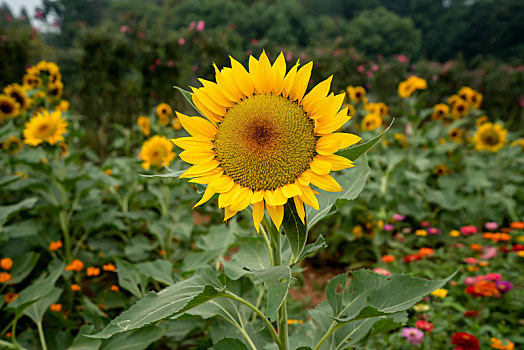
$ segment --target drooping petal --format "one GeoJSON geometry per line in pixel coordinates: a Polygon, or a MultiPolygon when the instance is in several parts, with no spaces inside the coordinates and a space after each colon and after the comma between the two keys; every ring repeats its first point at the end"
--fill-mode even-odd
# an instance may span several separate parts
{"type": "Polygon", "coordinates": [[[180,175],[180,178],[185,178],[194,176],[198,176],[203,173],[206,173],[218,167],[220,163],[215,159],[212,159],[211,161],[203,163],[196,164],[187,169],[185,172],[180,175]]]}
{"type": "Polygon", "coordinates": [[[329,155],[334,153],[339,150],[346,148],[356,143],[362,139],[358,136],[353,134],[345,133],[334,133],[323,136],[317,141],[316,150],[319,154],[325,155],[329,155]]]}
{"type": "Polygon", "coordinates": [[[231,190],[235,183],[234,183],[233,179],[226,175],[224,175],[209,184],[209,187],[211,187],[218,193],[224,193],[230,190],[231,190]]]}
{"type": "Polygon", "coordinates": [[[216,192],[211,188],[212,187],[207,186],[203,196],[202,197],[193,207],[194,208],[208,201],[209,199],[213,197],[216,192]]]}
{"type": "Polygon", "coordinates": [[[232,210],[230,207],[225,207],[225,212],[224,221],[226,221],[235,215],[236,215],[237,211],[232,210]]]}
{"type": "Polygon", "coordinates": [[[330,175],[318,175],[312,172],[311,177],[311,182],[316,186],[325,191],[332,192],[337,192],[342,191],[342,188],[334,178],[330,175]]]}
{"type": "Polygon", "coordinates": [[[284,206],[282,205],[270,206],[272,205],[266,205],[267,211],[276,227],[278,231],[279,230],[283,220],[284,212],[284,206]]]}
{"type": "Polygon", "coordinates": [[[253,214],[253,220],[256,231],[259,232],[261,221],[263,220],[264,214],[264,201],[260,201],[252,204],[253,214]]]}
{"type": "Polygon", "coordinates": [[[299,187],[293,183],[294,184],[288,184],[283,186],[282,189],[283,194],[288,198],[292,198],[293,197],[301,194],[301,191],[299,187]]]}
{"type": "Polygon", "coordinates": [[[303,202],[316,210],[320,209],[319,208],[319,204],[317,199],[312,189],[308,186],[302,186],[301,189],[302,193],[299,197],[303,202]]]}
{"type": "Polygon", "coordinates": [[[299,216],[303,224],[305,224],[305,210],[304,205],[301,199],[297,196],[293,197],[296,209],[299,216]]]}
{"type": "Polygon", "coordinates": [[[310,164],[310,167],[313,172],[319,175],[324,175],[329,174],[332,168],[332,163],[329,161],[322,158],[320,157],[322,156],[317,155],[310,164]]]}
{"type": "Polygon", "coordinates": [[[250,203],[251,205],[251,200],[253,196],[253,191],[250,189],[246,187],[241,187],[240,191],[238,195],[234,200],[234,201],[231,206],[231,209],[237,211],[241,211],[245,209],[250,203]]]}
{"type": "Polygon", "coordinates": [[[331,162],[332,166],[331,172],[332,171],[336,171],[352,167],[354,167],[354,163],[350,160],[344,157],[334,154],[330,155],[318,155],[314,158],[316,158],[331,162]]]}

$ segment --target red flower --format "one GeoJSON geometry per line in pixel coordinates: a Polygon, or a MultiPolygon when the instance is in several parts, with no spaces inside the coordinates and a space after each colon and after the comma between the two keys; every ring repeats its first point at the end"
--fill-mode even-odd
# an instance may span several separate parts
{"type": "Polygon", "coordinates": [[[418,320],[415,325],[416,327],[416,328],[427,331],[429,334],[434,328],[434,327],[432,323],[422,320],[418,320]]]}
{"type": "Polygon", "coordinates": [[[479,316],[479,313],[477,311],[473,310],[468,310],[464,312],[464,316],[467,317],[475,317],[479,316]]]}
{"type": "Polygon", "coordinates": [[[524,250],[524,245],[522,244],[514,244],[512,248],[512,250],[513,252],[517,251],[521,251],[524,250]]]}
{"type": "Polygon", "coordinates": [[[453,335],[451,339],[451,343],[457,347],[453,350],[479,350],[480,348],[478,339],[473,335],[468,333],[462,332],[458,332],[454,334],[453,335]]]}
{"type": "Polygon", "coordinates": [[[415,261],[421,260],[421,256],[418,254],[408,254],[410,255],[406,255],[403,259],[403,261],[407,263],[415,261]]]}

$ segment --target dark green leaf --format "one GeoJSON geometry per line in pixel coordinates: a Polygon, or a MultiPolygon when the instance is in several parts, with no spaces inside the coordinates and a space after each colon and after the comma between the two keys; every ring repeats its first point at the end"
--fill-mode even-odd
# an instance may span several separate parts
{"type": "Polygon", "coordinates": [[[144,280],[141,276],[139,271],[137,267],[133,264],[120,259],[116,259],[118,282],[121,287],[127,290],[137,297],[139,298],[143,296],[142,290],[146,287],[142,284],[144,284],[144,280]]]}
{"type": "Polygon", "coordinates": [[[268,302],[266,310],[266,317],[274,321],[277,317],[277,312],[284,301],[287,295],[290,286],[291,278],[291,269],[287,266],[276,266],[268,269],[258,270],[249,270],[253,273],[262,281],[268,292],[268,302]]]}
{"type": "Polygon", "coordinates": [[[307,227],[302,221],[297,213],[295,205],[289,201],[284,205],[285,212],[283,222],[283,228],[287,238],[289,240],[293,256],[293,262],[296,263],[301,255],[304,248],[307,240],[307,236],[308,232],[307,227]]]}
{"type": "Polygon", "coordinates": [[[90,325],[84,325],[80,330],[77,336],[73,341],[72,345],[67,350],[98,350],[103,342],[99,339],[94,339],[85,337],[84,334],[90,334],[95,330],[94,326],[90,325]]]}
{"type": "Polygon", "coordinates": [[[156,326],[152,326],[131,332],[128,332],[123,334],[119,334],[115,335],[112,339],[105,341],[102,346],[101,350],[142,350],[147,348],[151,344],[161,338],[163,334],[162,329],[156,326]]]}
{"type": "Polygon", "coordinates": [[[305,247],[298,259],[297,262],[299,262],[323,248],[327,247],[326,241],[322,235],[320,235],[314,243],[305,246],[305,247]]]}
{"type": "Polygon", "coordinates": [[[211,348],[209,349],[212,350],[246,350],[248,349],[246,345],[240,340],[237,338],[223,338],[211,348]]]}
{"type": "Polygon", "coordinates": [[[40,256],[40,254],[33,252],[26,254],[17,256],[13,260],[13,266],[10,272],[12,277],[9,281],[9,284],[16,284],[22,282],[31,272],[36,265],[40,256]]]}
{"type": "Polygon", "coordinates": [[[39,199],[35,197],[32,198],[27,198],[16,204],[8,205],[4,206],[0,206],[0,227],[4,225],[8,218],[13,214],[22,210],[29,209],[33,208],[36,203],[39,199]]]}
{"type": "Polygon", "coordinates": [[[337,155],[339,155],[354,161],[370,150],[374,145],[378,143],[389,130],[394,122],[394,118],[389,126],[383,132],[372,139],[364,143],[356,145],[341,151],[337,152],[337,155]]]}
{"type": "Polygon", "coordinates": [[[188,91],[176,86],[173,87],[178,90],[183,96],[186,100],[194,109],[198,114],[198,115],[203,117],[202,113],[201,113],[195,105],[192,99],[192,94],[188,91]]]}
{"type": "Polygon", "coordinates": [[[48,295],[44,296],[24,309],[23,313],[29,317],[37,324],[41,321],[43,316],[45,312],[49,309],[50,305],[56,303],[62,293],[62,289],[54,287],[48,295]]]}

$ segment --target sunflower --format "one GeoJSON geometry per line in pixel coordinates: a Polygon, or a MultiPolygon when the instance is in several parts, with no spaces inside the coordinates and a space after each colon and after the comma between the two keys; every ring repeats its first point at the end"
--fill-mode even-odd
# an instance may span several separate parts
{"type": "Polygon", "coordinates": [[[15,117],[19,115],[20,111],[20,104],[13,98],[9,96],[5,95],[0,95],[0,122],[3,121],[4,117],[14,118],[15,117]]]}
{"type": "Polygon", "coordinates": [[[348,110],[348,115],[352,117],[353,116],[355,115],[355,109],[353,105],[349,104],[345,104],[344,103],[343,108],[347,108],[348,110]]]}
{"type": "Polygon", "coordinates": [[[26,74],[23,78],[23,85],[25,89],[34,89],[41,86],[42,85],[42,81],[40,77],[36,75],[30,74],[26,74]]]}
{"type": "Polygon", "coordinates": [[[160,103],[156,108],[156,113],[159,119],[160,124],[165,126],[169,124],[169,118],[172,114],[172,110],[170,106],[169,105],[165,103],[160,103]]]}
{"type": "Polygon", "coordinates": [[[379,115],[381,117],[385,117],[388,113],[388,108],[386,104],[382,102],[378,103],[370,103],[365,106],[365,110],[370,112],[373,114],[379,115]]]}
{"type": "Polygon", "coordinates": [[[31,100],[26,96],[26,92],[23,86],[20,85],[15,83],[16,84],[12,84],[5,87],[4,90],[5,95],[9,96],[16,100],[19,104],[21,110],[24,110],[28,108],[30,104],[31,100]]]}
{"type": "Polygon", "coordinates": [[[143,135],[148,136],[150,135],[150,119],[146,116],[140,116],[139,118],[138,116],[137,124],[139,127],[143,135]]]}
{"type": "Polygon", "coordinates": [[[69,111],[68,110],[70,106],[70,105],[69,101],[65,100],[61,100],[60,103],[54,108],[63,112],[69,111]]]}
{"type": "Polygon", "coordinates": [[[450,110],[448,105],[444,104],[436,104],[433,108],[432,119],[435,120],[439,121],[444,119],[449,113],[450,110]]]}
{"type": "Polygon", "coordinates": [[[473,138],[475,145],[475,149],[479,151],[485,150],[492,152],[497,152],[504,146],[507,141],[506,136],[508,131],[499,124],[495,124],[490,122],[486,122],[479,127],[473,138]]]}
{"type": "Polygon", "coordinates": [[[464,100],[460,98],[454,104],[453,102],[451,114],[454,119],[458,119],[468,114],[469,110],[469,104],[464,100]]]}
{"type": "Polygon", "coordinates": [[[362,121],[362,130],[372,131],[378,128],[382,125],[382,119],[379,115],[372,113],[370,113],[365,116],[362,121]]]}
{"type": "Polygon", "coordinates": [[[17,137],[13,136],[9,136],[7,140],[2,145],[3,150],[7,152],[9,154],[15,154],[21,151],[22,147],[22,141],[17,137]]]}
{"type": "Polygon", "coordinates": [[[363,101],[366,95],[366,91],[363,87],[359,86],[355,87],[349,85],[346,89],[347,94],[350,100],[351,100],[358,103],[359,102],[363,101]]]}
{"type": "Polygon", "coordinates": [[[427,88],[427,82],[425,79],[414,76],[410,76],[408,79],[400,83],[398,87],[398,93],[401,98],[406,98],[410,97],[415,90],[422,90],[427,88]]]}
{"type": "Polygon", "coordinates": [[[461,98],[466,101],[469,101],[476,92],[471,88],[466,86],[467,87],[463,87],[458,91],[457,95],[461,98]]]}
{"type": "Polygon", "coordinates": [[[483,95],[480,93],[476,91],[474,91],[474,94],[469,97],[468,101],[474,109],[480,109],[483,99],[483,95]]]}
{"type": "Polygon", "coordinates": [[[397,133],[396,132],[393,136],[395,140],[401,143],[404,149],[408,147],[408,143],[407,138],[405,134],[397,133]]]}
{"type": "Polygon", "coordinates": [[[455,103],[461,100],[463,100],[460,96],[456,95],[453,95],[449,97],[447,101],[449,105],[453,106],[455,103]]]}
{"type": "Polygon", "coordinates": [[[489,121],[489,118],[485,115],[478,117],[476,121],[476,126],[479,127],[483,124],[489,121]]]}
{"type": "Polygon", "coordinates": [[[183,127],[191,136],[172,140],[175,144],[185,150],[180,155],[181,159],[193,165],[179,177],[192,177],[191,182],[207,185],[203,198],[194,206],[201,205],[219,192],[218,203],[220,208],[225,208],[225,221],[252,204],[254,226],[258,232],[265,208],[276,227],[280,228],[284,213],[284,205],[292,198],[298,214],[303,222],[305,218],[304,203],[318,210],[319,206],[314,190],[308,185],[312,184],[323,190],[332,192],[341,191],[341,186],[328,173],[354,166],[351,161],[333,153],[357,143],[361,138],[352,134],[334,133],[350,119],[347,108],[340,110],[345,94],[336,95],[329,93],[332,77],[321,82],[305,95],[311,73],[312,61],[299,68],[298,62],[286,73],[285,56],[281,53],[272,65],[264,51],[258,60],[250,55],[249,62],[249,72],[238,62],[231,57],[231,67],[220,70],[215,66],[217,83],[201,80],[203,87],[198,89],[193,88],[193,102],[208,120],[177,113],[183,127]]]}
{"type": "Polygon", "coordinates": [[[141,149],[139,156],[143,161],[142,166],[147,171],[152,165],[157,167],[161,167],[163,165],[168,166],[171,161],[175,158],[176,154],[172,151],[173,145],[168,139],[163,136],[156,135],[144,142],[141,149]]]}
{"type": "Polygon", "coordinates": [[[48,84],[48,87],[49,95],[55,97],[61,97],[61,96],[63,92],[63,83],[60,81],[56,81],[58,82],[48,84]]]}
{"type": "Polygon", "coordinates": [[[458,143],[462,143],[463,141],[463,133],[462,129],[458,128],[454,128],[449,132],[449,136],[451,140],[458,143]]]}
{"type": "Polygon", "coordinates": [[[451,173],[451,169],[445,164],[441,164],[436,166],[435,166],[433,170],[434,174],[440,177],[441,176],[451,173]]]}
{"type": "Polygon", "coordinates": [[[180,130],[182,129],[182,125],[178,117],[176,117],[173,119],[172,126],[174,129],[175,130],[180,130]]]}
{"type": "Polygon", "coordinates": [[[517,146],[520,146],[522,151],[524,152],[524,139],[520,138],[522,139],[515,140],[509,145],[513,147],[517,146]]]}
{"type": "Polygon", "coordinates": [[[68,124],[62,116],[60,111],[54,111],[50,113],[46,110],[43,110],[42,112],[33,117],[25,124],[25,128],[23,132],[24,138],[24,142],[32,146],[36,146],[45,141],[46,142],[52,145],[64,140],[63,134],[66,134],[68,124]]]}

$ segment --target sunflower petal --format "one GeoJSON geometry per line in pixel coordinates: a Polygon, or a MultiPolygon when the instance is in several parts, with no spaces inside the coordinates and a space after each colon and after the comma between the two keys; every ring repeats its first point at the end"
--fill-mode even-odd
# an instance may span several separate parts
{"type": "Polygon", "coordinates": [[[224,221],[226,221],[235,215],[236,215],[237,211],[232,210],[230,207],[225,207],[225,212],[224,221]]]}
{"type": "Polygon", "coordinates": [[[202,197],[193,207],[194,208],[206,202],[213,197],[216,192],[209,186],[207,186],[203,196],[202,197]]]}
{"type": "Polygon", "coordinates": [[[301,189],[302,193],[299,197],[303,202],[316,210],[319,210],[319,204],[317,199],[312,189],[308,186],[302,186],[301,189]]]}
{"type": "Polygon", "coordinates": [[[345,133],[333,133],[321,137],[317,142],[316,149],[317,153],[324,155],[328,155],[332,154],[341,149],[344,149],[356,143],[362,139],[358,136],[353,134],[345,133]]]}
{"type": "Polygon", "coordinates": [[[304,108],[305,112],[311,113],[313,109],[312,107],[319,101],[325,99],[329,92],[333,76],[331,76],[326,79],[318,84],[303,98],[301,103],[304,108]]]}
{"type": "Polygon", "coordinates": [[[301,199],[297,196],[293,197],[296,209],[299,216],[303,224],[305,224],[305,210],[304,205],[301,199]]]}
{"type": "Polygon", "coordinates": [[[314,173],[311,176],[311,180],[312,184],[325,191],[332,192],[337,192],[342,191],[342,188],[334,178],[330,175],[318,175],[314,173]]]}
{"type": "Polygon", "coordinates": [[[322,159],[320,156],[316,156],[310,164],[310,167],[313,172],[319,175],[324,175],[329,174],[332,168],[332,164],[330,161],[322,159]]]}
{"type": "Polygon", "coordinates": [[[348,168],[354,167],[354,162],[344,157],[334,154],[331,155],[318,155],[314,158],[318,159],[317,158],[322,160],[331,162],[332,166],[331,172],[332,171],[336,171],[348,168]]]}
{"type": "Polygon", "coordinates": [[[209,172],[210,171],[217,168],[219,166],[219,162],[215,159],[214,159],[210,161],[209,162],[196,164],[192,166],[185,171],[180,175],[180,178],[185,178],[195,176],[200,176],[200,174],[209,172]]]}
{"type": "Polygon", "coordinates": [[[301,194],[301,191],[299,187],[293,183],[294,184],[287,184],[282,187],[282,191],[285,197],[286,196],[287,198],[291,198],[293,197],[301,194]]]}
{"type": "Polygon", "coordinates": [[[263,220],[264,214],[264,201],[260,201],[252,204],[253,214],[253,220],[256,231],[259,232],[260,228],[261,221],[263,220]]]}
{"type": "Polygon", "coordinates": [[[211,149],[215,147],[213,143],[209,141],[192,137],[183,137],[175,139],[171,139],[172,142],[179,147],[183,149],[187,149],[200,150],[200,149],[204,150],[211,149]]]}
{"type": "Polygon", "coordinates": [[[235,183],[234,182],[229,176],[225,175],[224,175],[209,184],[209,187],[211,187],[218,193],[224,193],[230,191],[233,187],[235,183]]]}
{"type": "Polygon", "coordinates": [[[251,205],[251,200],[253,196],[253,191],[250,189],[246,187],[241,187],[241,189],[239,195],[235,198],[235,202],[231,204],[231,209],[237,211],[241,211],[245,209],[250,203],[251,205]]]}
{"type": "Polygon", "coordinates": [[[335,115],[333,116],[328,116],[317,119],[318,123],[316,126],[315,131],[316,134],[320,134],[322,135],[329,134],[339,129],[347,122],[352,118],[348,114],[348,108],[346,107],[335,115]]]}
{"type": "Polygon", "coordinates": [[[313,64],[312,62],[308,62],[307,64],[303,66],[298,70],[289,96],[292,101],[295,100],[301,101],[304,95],[310,80],[311,72],[313,64]]]}
{"type": "Polygon", "coordinates": [[[188,133],[194,137],[207,139],[209,140],[213,140],[218,130],[216,126],[203,118],[199,117],[190,117],[177,111],[177,115],[183,127],[188,133]]]}
{"type": "Polygon", "coordinates": [[[184,162],[192,164],[196,164],[208,162],[214,159],[216,155],[214,151],[210,150],[201,150],[195,151],[189,150],[185,150],[179,154],[179,156],[184,162]]]}
{"type": "Polygon", "coordinates": [[[238,87],[244,95],[248,97],[253,95],[254,91],[254,86],[249,74],[243,66],[243,65],[230,56],[232,70],[235,74],[235,81],[238,87]]]}
{"type": "Polygon", "coordinates": [[[267,211],[276,227],[278,231],[279,230],[283,220],[284,212],[284,206],[282,205],[270,206],[272,205],[266,205],[267,211]]]}

